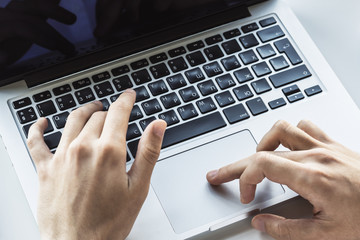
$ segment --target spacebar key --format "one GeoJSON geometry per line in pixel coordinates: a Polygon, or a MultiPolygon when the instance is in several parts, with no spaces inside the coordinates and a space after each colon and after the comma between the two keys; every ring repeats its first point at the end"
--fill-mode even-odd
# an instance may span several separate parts
{"type": "Polygon", "coordinates": [[[165,148],[187,140],[201,135],[218,129],[226,126],[226,124],[219,112],[218,112],[196,119],[166,130],[163,142],[162,148],[165,148]]]}

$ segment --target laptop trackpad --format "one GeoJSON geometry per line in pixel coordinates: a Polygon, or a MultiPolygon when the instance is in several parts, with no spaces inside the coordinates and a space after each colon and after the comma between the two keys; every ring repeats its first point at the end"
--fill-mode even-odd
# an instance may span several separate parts
{"type": "Polygon", "coordinates": [[[284,193],[282,186],[265,180],[258,186],[255,199],[250,205],[243,205],[240,201],[239,184],[238,180],[215,187],[210,185],[206,179],[206,173],[211,170],[217,169],[228,164],[249,156],[255,153],[256,149],[256,143],[249,131],[245,130],[209,143],[163,160],[157,163],[152,179],[152,186],[175,232],[179,234],[231,215],[235,213],[245,213],[255,204],[263,202],[284,193]]]}

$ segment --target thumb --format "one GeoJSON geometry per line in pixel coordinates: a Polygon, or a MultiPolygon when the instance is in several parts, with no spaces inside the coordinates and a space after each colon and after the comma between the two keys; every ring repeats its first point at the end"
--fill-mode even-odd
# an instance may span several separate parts
{"type": "Polygon", "coordinates": [[[138,149],[135,160],[128,174],[134,184],[139,185],[144,187],[149,185],[153,169],[158,159],[160,152],[162,144],[163,138],[167,125],[165,121],[161,120],[158,120],[151,123],[146,129],[139,143],[138,149]]]}
{"type": "Polygon", "coordinates": [[[298,240],[313,239],[317,239],[319,235],[319,229],[316,229],[316,222],[312,219],[287,219],[283,217],[275,215],[269,214],[262,214],[255,216],[252,220],[252,226],[259,231],[264,232],[268,234],[274,238],[278,240],[298,240]]]}

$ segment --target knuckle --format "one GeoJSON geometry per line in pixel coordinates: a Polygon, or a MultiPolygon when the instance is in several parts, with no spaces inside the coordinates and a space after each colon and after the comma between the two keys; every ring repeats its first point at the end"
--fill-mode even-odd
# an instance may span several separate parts
{"type": "Polygon", "coordinates": [[[35,138],[31,136],[29,136],[29,137],[26,141],[28,147],[30,151],[37,145],[37,142],[35,138]]]}
{"type": "Polygon", "coordinates": [[[69,152],[74,155],[77,156],[87,155],[88,152],[89,154],[90,149],[90,145],[85,141],[74,140],[74,141],[70,143],[69,148],[69,152]]]}
{"type": "Polygon", "coordinates": [[[291,125],[291,124],[284,120],[279,120],[274,124],[274,128],[279,131],[287,131],[291,125]]]}
{"type": "Polygon", "coordinates": [[[262,151],[260,152],[255,153],[253,158],[253,160],[254,158],[253,163],[259,166],[263,165],[268,163],[270,158],[271,158],[271,154],[268,152],[262,151]]]}
{"type": "Polygon", "coordinates": [[[125,156],[126,154],[126,152],[125,148],[121,147],[118,145],[110,141],[105,141],[98,145],[98,154],[99,160],[110,159],[114,156],[125,156]]]}
{"type": "Polygon", "coordinates": [[[150,164],[153,165],[158,159],[160,152],[153,147],[149,144],[145,144],[144,147],[143,153],[142,157],[150,164]]]}
{"type": "Polygon", "coordinates": [[[288,224],[287,223],[288,220],[284,220],[284,222],[282,223],[277,223],[277,228],[276,226],[278,238],[281,239],[291,240],[292,238],[291,231],[288,224]]]}

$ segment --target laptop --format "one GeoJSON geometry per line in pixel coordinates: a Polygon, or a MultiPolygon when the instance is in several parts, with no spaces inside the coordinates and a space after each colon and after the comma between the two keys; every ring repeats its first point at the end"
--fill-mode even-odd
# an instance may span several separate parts
{"type": "MultiPolygon", "coordinates": [[[[257,143],[277,120],[284,119],[294,124],[304,118],[312,120],[337,140],[351,147],[359,131],[360,112],[286,3],[280,0],[230,0],[176,1],[143,1],[136,7],[124,3],[121,9],[114,14],[105,15],[112,6],[102,6],[95,1],[79,1],[63,0],[60,4],[66,10],[63,16],[48,19],[43,14],[36,19],[41,22],[40,27],[29,34],[12,35],[5,33],[9,38],[0,42],[0,109],[1,113],[0,132],[31,209],[36,219],[38,184],[36,171],[25,144],[29,127],[40,117],[46,117],[50,123],[44,137],[50,149],[55,152],[69,112],[91,101],[102,100],[105,112],[125,89],[132,88],[137,92],[137,98],[129,122],[127,137],[127,169],[131,168],[139,139],[146,126],[155,119],[164,119],[168,124],[160,157],[154,170],[149,194],[128,239],[187,239],[202,233],[212,232],[249,217],[262,210],[298,196],[286,186],[264,180],[257,188],[255,200],[249,205],[240,204],[239,186],[237,181],[214,187],[206,182],[206,173],[255,153],[257,143]],[[48,37],[47,42],[41,37],[48,37]]],[[[14,18],[14,28],[29,26],[14,16],[30,14],[29,22],[41,13],[25,5],[26,1],[13,1],[1,2],[3,15],[14,18]]]]}

